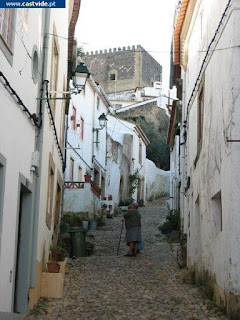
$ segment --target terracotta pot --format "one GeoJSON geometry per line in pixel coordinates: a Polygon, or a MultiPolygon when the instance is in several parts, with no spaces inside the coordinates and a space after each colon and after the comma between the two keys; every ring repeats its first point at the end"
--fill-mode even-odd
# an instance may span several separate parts
{"type": "Polygon", "coordinates": [[[86,174],[85,176],[84,174],[85,182],[91,182],[91,175],[86,174]]]}
{"type": "Polygon", "coordinates": [[[60,269],[60,265],[58,263],[54,262],[48,262],[47,265],[49,274],[50,273],[58,273],[60,269]]]}

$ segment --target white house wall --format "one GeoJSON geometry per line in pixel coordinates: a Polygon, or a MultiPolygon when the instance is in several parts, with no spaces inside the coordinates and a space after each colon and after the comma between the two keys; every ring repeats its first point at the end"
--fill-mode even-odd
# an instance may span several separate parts
{"type": "MultiPolygon", "coordinates": [[[[3,181],[4,191],[2,217],[0,235],[0,310],[7,312],[12,311],[13,305],[14,285],[17,248],[18,225],[20,184],[20,174],[28,180],[31,186],[34,182],[34,178],[33,174],[30,170],[31,166],[31,156],[35,146],[35,129],[31,122],[22,111],[20,106],[0,82],[0,97],[1,101],[0,106],[1,111],[0,124],[0,134],[1,138],[0,153],[6,159],[5,172],[5,181],[3,181]]],[[[42,11],[38,9],[34,10],[29,10],[29,17],[27,30],[23,27],[22,10],[16,10],[16,33],[14,35],[13,60],[12,66],[8,61],[0,49],[0,70],[7,79],[12,87],[29,110],[31,114],[36,112],[36,100],[39,83],[35,83],[32,79],[32,62],[27,53],[28,49],[31,55],[34,45],[40,54],[41,48],[41,44],[39,35],[41,31],[41,21],[42,11]],[[22,40],[26,46],[27,50],[24,47],[21,41],[17,35],[21,32],[22,40]]]]}
{"type": "MultiPolygon", "coordinates": [[[[99,181],[96,181],[100,188],[101,186],[101,178],[106,174],[106,127],[98,131],[98,144],[97,141],[97,132],[93,129],[100,129],[98,117],[103,113],[107,116],[108,111],[108,107],[101,94],[100,89],[91,77],[90,77],[81,93],[76,95],[71,95],[68,118],[67,143],[66,169],[65,176],[65,181],[71,181],[70,172],[70,160],[74,159],[74,164],[73,181],[79,181],[79,166],[82,170],[82,174],[81,181],[84,181],[84,175],[86,171],[90,171],[92,175],[92,181],[94,178],[94,167],[99,173],[99,181]],[[73,115],[73,106],[76,110],[76,124],[79,125],[74,131],[73,127],[73,120],[70,119],[73,115]],[[83,140],[81,137],[81,119],[84,119],[84,131],[83,140]]],[[[64,194],[64,212],[88,212],[91,214],[101,207],[100,200],[94,195],[90,189],[90,184],[85,184],[83,189],[73,190],[75,189],[65,189],[64,194]]]]}
{"type": "MultiPolygon", "coordinates": [[[[49,249],[53,239],[56,240],[58,229],[54,226],[56,215],[61,214],[56,202],[57,196],[57,185],[62,190],[63,170],[63,165],[54,134],[53,126],[51,123],[48,107],[48,103],[44,100],[42,104],[43,108],[43,121],[42,134],[40,143],[42,149],[40,173],[40,193],[38,213],[39,218],[38,225],[36,263],[36,276],[34,285],[29,294],[29,306],[31,309],[38,300],[40,296],[40,289],[41,273],[44,268],[49,256],[49,249]],[[49,195],[51,189],[49,186],[49,180],[50,161],[54,172],[53,181],[52,196],[50,200],[49,195]],[[48,199],[52,202],[50,214],[51,218],[49,226],[47,224],[47,217],[48,199]]],[[[56,97],[63,98],[62,92],[67,90],[66,82],[67,78],[67,40],[62,38],[68,38],[68,2],[66,9],[51,9],[49,20],[49,29],[46,36],[48,40],[48,44],[46,47],[46,58],[45,62],[46,72],[43,79],[50,81],[48,84],[49,97],[54,97],[55,93],[51,91],[51,69],[53,62],[53,42],[55,38],[57,46],[58,58],[58,69],[56,85],[56,97]]],[[[56,130],[58,142],[61,148],[62,155],[64,155],[64,148],[63,141],[65,101],[60,99],[55,101],[54,123],[56,130]]],[[[49,104],[52,104],[51,99],[49,104]]]]}
{"type": "Polygon", "coordinates": [[[169,195],[170,185],[170,171],[165,171],[156,167],[156,165],[151,160],[147,159],[146,160],[146,168],[145,172],[146,186],[146,201],[151,201],[158,198],[169,195]]]}
{"type": "MultiPolygon", "coordinates": [[[[40,207],[39,212],[46,212],[48,193],[48,181],[49,159],[49,154],[51,154],[55,165],[54,180],[54,193],[53,191],[54,198],[53,203],[55,203],[56,188],[57,180],[57,174],[59,173],[62,179],[62,163],[59,156],[56,143],[54,139],[53,130],[50,123],[50,118],[46,108],[47,108],[45,102],[43,105],[45,109],[44,113],[43,142],[44,140],[42,155],[42,164],[41,173],[42,171],[40,207]]],[[[50,34],[56,34],[59,47],[58,79],[57,84],[57,88],[59,92],[63,92],[67,74],[67,66],[66,62],[67,56],[67,43],[57,37],[58,35],[61,37],[67,37],[68,31],[68,10],[61,9],[58,11],[51,11],[50,20],[50,34]],[[55,33],[53,26],[56,28],[55,33]]],[[[41,261],[43,257],[43,252],[48,253],[50,243],[51,243],[52,232],[53,224],[50,231],[47,228],[45,220],[46,218],[44,214],[39,214],[39,227],[38,248],[37,257],[38,261],[41,261]]],[[[60,133],[61,124],[64,120],[64,112],[63,114],[64,102],[61,100],[56,100],[55,115],[54,119],[59,141],[60,142],[60,133]]],[[[52,41],[53,36],[49,34],[49,47],[47,60],[48,62],[47,77],[48,81],[50,78],[52,55],[52,41]]],[[[58,96],[63,97],[60,93],[58,96]]],[[[61,152],[64,152],[63,148],[61,152]]],[[[54,207],[53,209],[53,215],[54,213],[54,207]]]]}
{"type": "MultiPolygon", "coordinates": [[[[138,135],[135,129],[135,125],[131,123],[117,118],[109,115],[108,118],[108,133],[112,140],[122,146],[124,145],[124,135],[128,135],[132,136],[132,145],[128,147],[131,148],[131,154],[127,154],[130,166],[129,170],[129,174],[133,174],[137,170],[139,170],[139,176],[142,180],[143,186],[143,200],[145,200],[145,174],[146,152],[146,145],[138,135]],[[142,162],[140,165],[139,158],[139,146],[141,140],[142,146],[142,162]]],[[[112,163],[111,156],[113,155],[109,154],[108,165],[110,162],[110,168],[111,172],[108,173],[107,188],[108,194],[113,194],[113,199],[116,203],[120,200],[119,197],[119,186],[121,175],[123,162],[120,159],[120,163],[112,163]]],[[[132,196],[134,200],[137,200],[137,188],[132,196]]],[[[118,156],[123,157],[122,150],[118,156]]]]}
{"type": "MultiPolygon", "coordinates": [[[[239,1],[233,1],[225,19],[215,51],[211,53],[211,57],[202,80],[204,84],[204,116],[202,149],[197,160],[197,94],[189,110],[187,145],[187,174],[190,178],[190,187],[186,194],[184,203],[185,225],[185,230],[188,236],[188,265],[193,266],[203,275],[204,281],[212,280],[215,284],[214,295],[217,302],[226,306],[230,299],[229,292],[239,295],[240,289],[239,275],[240,271],[240,254],[238,242],[239,228],[239,187],[240,175],[239,164],[240,150],[239,143],[225,141],[229,139],[239,139],[240,116],[239,111],[239,76],[240,72],[239,61],[240,56],[238,48],[233,47],[239,45],[240,36],[238,31],[240,18],[239,1]],[[216,228],[217,219],[214,215],[214,196],[221,190],[222,216],[222,231],[218,232],[216,228]],[[229,48],[224,50],[220,48],[229,48]]],[[[214,34],[228,1],[220,1],[202,1],[199,10],[195,23],[191,32],[188,48],[188,62],[186,74],[186,102],[188,102],[206,50],[214,34]]]]}
{"type": "Polygon", "coordinates": [[[179,210],[180,208],[180,190],[179,186],[180,180],[180,171],[181,173],[180,164],[179,145],[180,141],[179,140],[179,135],[176,135],[175,138],[174,145],[171,151],[170,152],[170,181],[169,190],[170,200],[169,202],[170,206],[170,210],[179,210]]]}

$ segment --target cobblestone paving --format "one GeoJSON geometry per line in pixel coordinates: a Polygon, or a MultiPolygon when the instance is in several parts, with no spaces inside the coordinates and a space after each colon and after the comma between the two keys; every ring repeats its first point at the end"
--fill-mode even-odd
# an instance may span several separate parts
{"type": "Polygon", "coordinates": [[[122,223],[121,216],[108,219],[106,226],[92,232],[95,237],[95,253],[89,257],[79,258],[74,262],[69,258],[68,267],[69,271],[66,275],[64,289],[64,295],[62,299],[41,299],[39,304],[31,314],[25,318],[26,320],[37,319],[99,320],[117,319],[128,320],[150,319],[155,320],[171,320],[175,319],[184,320],[209,319],[207,320],[227,319],[213,304],[202,296],[202,292],[197,287],[183,284],[179,280],[179,270],[173,258],[169,245],[160,234],[157,228],[166,214],[165,202],[158,202],[149,207],[141,208],[142,226],[145,248],[137,257],[124,257],[127,250],[124,240],[125,230],[122,234],[122,240],[118,256],[117,251],[122,223]]]}

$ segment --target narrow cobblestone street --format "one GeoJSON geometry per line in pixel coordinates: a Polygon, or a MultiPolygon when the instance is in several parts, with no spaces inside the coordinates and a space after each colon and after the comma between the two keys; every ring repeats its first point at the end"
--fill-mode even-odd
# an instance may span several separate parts
{"type": "Polygon", "coordinates": [[[123,232],[119,255],[117,255],[117,251],[122,222],[120,216],[108,219],[106,225],[92,232],[95,237],[95,253],[89,257],[79,258],[74,262],[69,258],[68,271],[65,278],[64,295],[62,299],[41,299],[38,306],[24,319],[67,319],[71,320],[98,319],[119,319],[124,320],[153,319],[164,320],[179,319],[183,320],[206,319],[212,320],[219,319],[223,320],[228,319],[211,302],[204,298],[200,289],[195,286],[181,284],[179,277],[180,270],[174,260],[170,246],[157,228],[166,214],[166,202],[139,209],[142,216],[142,230],[146,248],[136,257],[124,257],[127,250],[124,240],[125,229],[123,232]]]}

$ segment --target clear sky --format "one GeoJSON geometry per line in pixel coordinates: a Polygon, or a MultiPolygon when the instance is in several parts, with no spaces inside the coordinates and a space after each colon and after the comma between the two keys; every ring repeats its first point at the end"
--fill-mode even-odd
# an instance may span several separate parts
{"type": "Polygon", "coordinates": [[[78,41],[78,45],[82,46],[85,52],[89,51],[102,50],[111,48],[136,45],[140,45],[154,57],[163,67],[163,86],[168,88],[169,78],[170,48],[171,44],[173,27],[173,21],[175,6],[178,0],[81,0],[81,5],[79,19],[76,28],[76,36],[78,41]]]}

